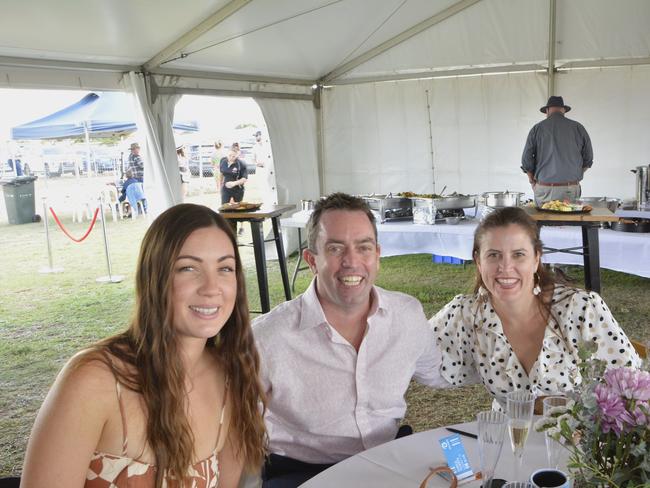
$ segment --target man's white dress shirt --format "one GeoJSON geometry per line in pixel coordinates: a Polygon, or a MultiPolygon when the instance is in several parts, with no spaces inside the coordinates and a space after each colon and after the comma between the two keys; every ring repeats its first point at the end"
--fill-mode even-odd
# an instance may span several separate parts
{"type": "Polygon", "coordinates": [[[269,435],[271,452],[310,463],[335,463],[364,450],[394,439],[406,409],[404,395],[412,378],[423,384],[435,387],[451,386],[440,375],[441,356],[419,301],[409,295],[372,287],[372,306],[368,318],[366,331],[358,353],[353,346],[328,324],[317,296],[314,279],[304,294],[280,305],[254,321],[253,330],[261,361],[261,379],[269,400],[265,420],[269,435]]]}

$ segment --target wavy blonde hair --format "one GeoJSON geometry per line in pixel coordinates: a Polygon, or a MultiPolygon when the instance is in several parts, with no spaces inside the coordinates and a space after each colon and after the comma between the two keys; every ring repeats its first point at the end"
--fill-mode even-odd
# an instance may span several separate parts
{"type": "Polygon", "coordinates": [[[194,437],[186,414],[187,398],[184,382],[185,374],[179,355],[177,340],[172,321],[173,311],[171,302],[172,274],[174,264],[184,242],[194,230],[215,226],[225,232],[233,246],[236,262],[237,296],[234,310],[217,336],[210,338],[206,346],[224,368],[225,373],[229,379],[229,397],[231,404],[230,430],[236,454],[250,471],[260,468],[266,453],[266,435],[263,418],[265,401],[259,378],[259,357],[255,347],[250,322],[244,275],[235,237],[228,222],[208,207],[191,204],[181,204],[168,209],[156,219],[146,233],[142,242],[136,275],[136,300],[134,314],[127,331],[99,342],[82,359],[82,363],[98,358],[110,367],[120,382],[143,397],[147,415],[147,440],[155,456],[157,488],[162,486],[163,476],[169,475],[178,480],[184,479],[194,457],[194,437]],[[111,356],[120,360],[114,363],[111,356]]]}

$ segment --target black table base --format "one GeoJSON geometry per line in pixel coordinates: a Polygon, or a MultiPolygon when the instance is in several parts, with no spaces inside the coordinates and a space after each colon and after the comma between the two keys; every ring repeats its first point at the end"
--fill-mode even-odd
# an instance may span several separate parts
{"type": "MultiPolygon", "coordinates": [[[[263,231],[263,219],[258,220],[246,219],[250,224],[252,233],[253,245],[257,277],[261,308],[261,313],[266,313],[270,311],[270,301],[268,283],[268,276],[266,262],[265,242],[263,231]]],[[[275,241],[276,248],[284,292],[286,300],[291,300],[291,290],[287,268],[286,260],[282,238],[281,228],[279,222],[279,217],[271,217],[273,232],[273,237],[270,241],[275,241]]]]}
{"type": "Polygon", "coordinates": [[[600,227],[600,223],[596,222],[556,223],[553,221],[538,221],[538,226],[547,225],[577,225],[581,226],[582,234],[582,247],[560,248],[543,247],[544,254],[549,254],[557,252],[581,255],[583,256],[584,272],[584,281],[586,289],[600,293],[601,287],[599,249],[599,238],[598,231],[600,227]]]}

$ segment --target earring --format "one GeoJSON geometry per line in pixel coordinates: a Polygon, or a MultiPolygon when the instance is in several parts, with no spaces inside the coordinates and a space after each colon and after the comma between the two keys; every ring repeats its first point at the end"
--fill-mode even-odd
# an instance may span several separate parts
{"type": "Polygon", "coordinates": [[[488,291],[485,289],[483,285],[482,284],[479,288],[477,293],[479,297],[483,298],[487,296],[488,295],[488,291]]]}
{"type": "Polygon", "coordinates": [[[541,292],[541,287],[539,286],[540,280],[539,274],[536,272],[534,275],[534,280],[535,284],[533,288],[533,294],[536,296],[540,294],[541,292]]]}

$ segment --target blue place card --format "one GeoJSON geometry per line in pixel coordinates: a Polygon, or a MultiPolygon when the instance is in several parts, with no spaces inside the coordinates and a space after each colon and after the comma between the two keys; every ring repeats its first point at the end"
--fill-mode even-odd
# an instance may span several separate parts
{"type": "Polygon", "coordinates": [[[460,435],[454,434],[440,439],[439,442],[446,459],[448,465],[459,480],[472,476],[474,474],[469,463],[460,435]]]}

